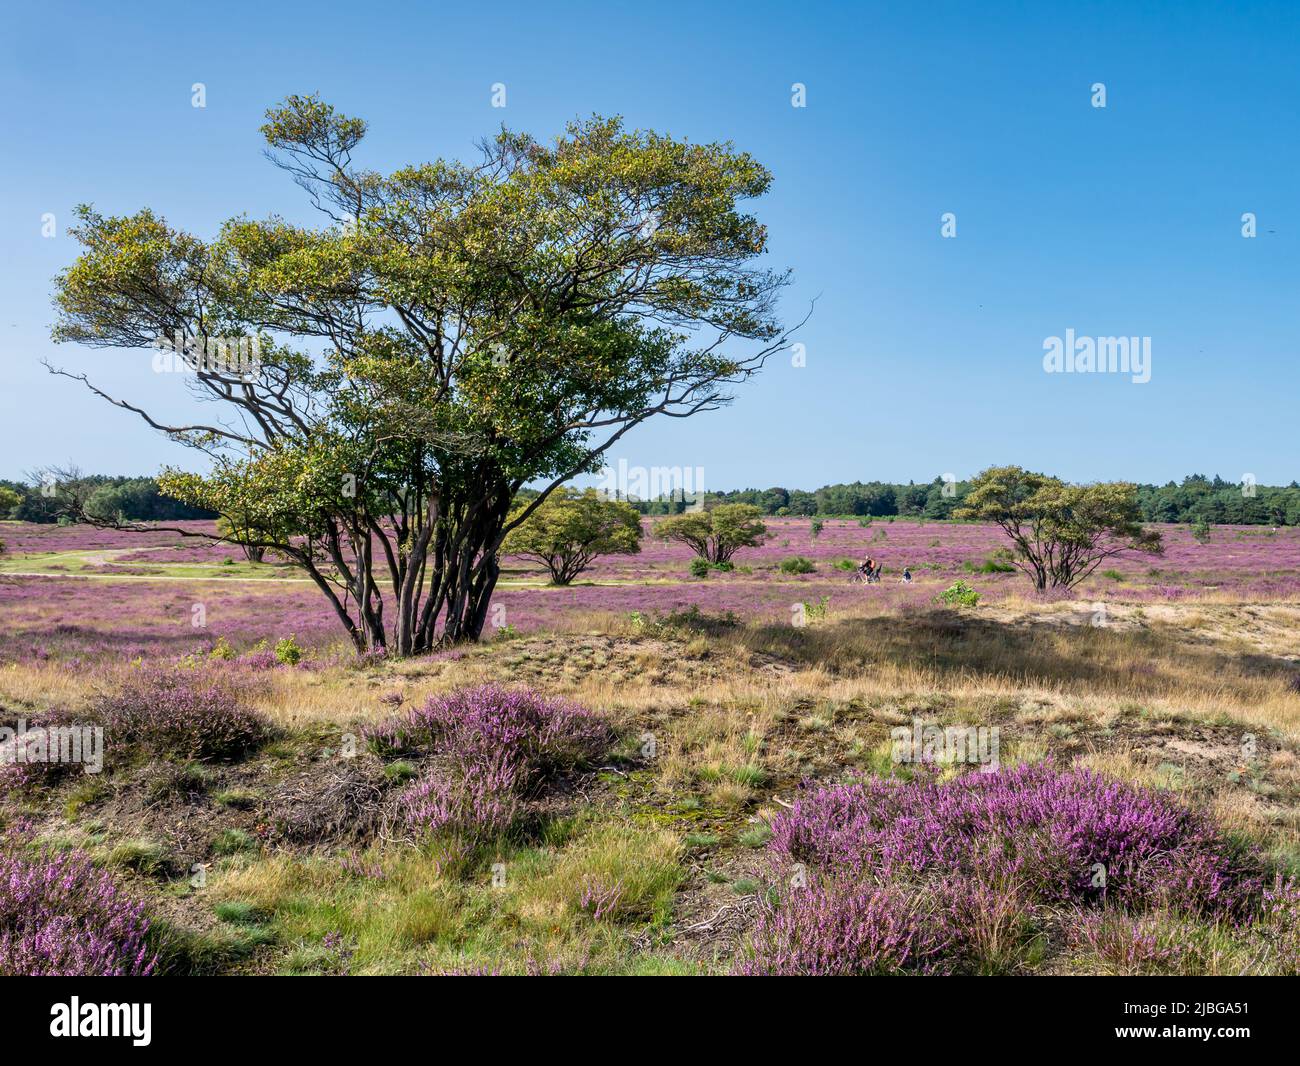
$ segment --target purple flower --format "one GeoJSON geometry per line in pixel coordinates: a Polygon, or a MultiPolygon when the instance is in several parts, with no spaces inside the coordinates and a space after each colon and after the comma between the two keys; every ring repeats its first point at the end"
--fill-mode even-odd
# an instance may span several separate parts
{"type": "Polygon", "coordinates": [[[157,960],[145,943],[149,925],[142,906],[124,896],[109,874],[96,868],[83,853],[71,852],[28,859],[0,853],[0,976],[146,976],[152,974],[157,960]]]}

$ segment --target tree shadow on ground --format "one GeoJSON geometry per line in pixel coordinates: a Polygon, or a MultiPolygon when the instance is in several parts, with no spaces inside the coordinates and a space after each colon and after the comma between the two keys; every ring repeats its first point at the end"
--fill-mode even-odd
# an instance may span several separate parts
{"type": "Polygon", "coordinates": [[[1030,616],[1006,622],[938,607],[873,617],[834,619],[806,626],[770,625],[738,629],[733,638],[751,651],[776,657],[792,665],[823,668],[838,675],[861,675],[883,667],[934,675],[946,683],[996,679],[1025,687],[1083,686],[1110,693],[1136,695],[1171,695],[1182,689],[1227,688],[1245,700],[1293,683],[1299,672],[1296,664],[1286,657],[1232,652],[1214,644],[1179,639],[1176,630],[1057,624],[1030,616]]]}

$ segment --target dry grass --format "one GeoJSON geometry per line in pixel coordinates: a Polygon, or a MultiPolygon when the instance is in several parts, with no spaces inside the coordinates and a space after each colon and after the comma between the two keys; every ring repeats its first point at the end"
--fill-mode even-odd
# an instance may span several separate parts
{"type": "MultiPolygon", "coordinates": [[[[322,795],[338,735],[391,713],[390,693],[413,705],[440,691],[484,681],[520,683],[580,701],[609,717],[624,739],[623,756],[554,799],[536,833],[457,866],[436,850],[377,840],[353,863],[344,837],[218,856],[208,892],[178,901],[191,928],[218,921],[222,942],[254,945],[225,968],[303,973],[555,968],[567,972],[662,972],[675,966],[726,969],[760,895],[765,824],[804,778],[838,778],[850,771],[894,773],[890,729],[914,722],[997,727],[1003,764],[1055,758],[1149,787],[1177,791],[1300,870],[1300,694],[1292,690],[1300,609],[1199,603],[1113,611],[1106,627],[1089,626],[1083,605],[1004,604],[968,611],[834,613],[815,626],[709,625],[707,618],[664,627],[607,615],[573,618],[559,631],[492,642],[450,657],[359,667],[285,668],[264,672],[258,706],[299,740],[221,783],[253,790],[251,804],[298,790],[322,795]],[[490,879],[493,863],[505,863],[500,886],[490,879]]],[[[191,859],[180,842],[137,820],[120,836],[105,797],[82,797],[75,817],[71,792],[46,812],[49,831],[101,833],[94,847],[141,877],[156,836],[183,870],[191,859]]],[[[53,663],[0,668],[0,704],[9,710],[80,706],[128,664],[75,673],[53,663]]],[[[167,809],[189,839],[238,823],[253,828],[261,813],[212,802],[200,833],[192,805],[167,809]]],[[[1014,914],[991,913],[979,934],[1001,969],[1030,965],[1015,954],[1014,914]]],[[[1240,961],[1208,933],[1196,966],[1211,972],[1236,972],[1240,961]]],[[[1089,965],[1115,969],[1103,943],[1089,965]]]]}

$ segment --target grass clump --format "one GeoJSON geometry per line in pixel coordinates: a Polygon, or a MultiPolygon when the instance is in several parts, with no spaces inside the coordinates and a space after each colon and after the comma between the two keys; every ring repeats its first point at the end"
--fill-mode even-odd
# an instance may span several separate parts
{"type": "Polygon", "coordinates": [[[149,876],[161,876],[166,874],[168,866],[167,850],[159,843],[145,839],[133,839],[120,842],[109,851],[106,861],[111,865],[131,870],[149,876]]]}

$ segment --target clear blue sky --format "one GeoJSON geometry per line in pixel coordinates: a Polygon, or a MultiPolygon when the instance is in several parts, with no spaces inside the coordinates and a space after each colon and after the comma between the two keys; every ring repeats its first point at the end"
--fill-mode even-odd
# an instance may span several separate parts
{"type": "Polygon", "coordinates": [[[1121,478],[1159,482],[1194,471],[1282,484],[1300,476],[1296,402],[1300,380],[1300,135],[1300,5],[1180,3],[799,4],[786,2],[527,5],[500,0],[490,4],[7,4],[0,34],[0,119],[7,151],[0,182],[0,477],[70,461],[91,472],[144,473],[195,457],[39,366],[43,357],[89,373],[113,392],[176,409],[177,378],[150,373],[147,353],[99,352],[51,344],[50,278],[76,254],[64,231],[79,201],[119,214],[150,205],[174,224],[209,238],[229,215],[309,217],[300,190],[261,157],[261,112],[289,93],[315,92],[372,126],[360,162],[380,169],[439,156],[465,156],[501,123],[550,137],[572,116],[599,111],[694,140],[731,139],[774,171],[774,190],[756,209],[771,228],[770,264],[795,271],[784,306],[791,319],[820,297],[803,339],[808,366],[774,362],[725,412],[638,430],[612,453],[637,466],[704,466],[706,488],[802,486],[852,479],[922,480],[1011,461],[1078,480],[1121,478]],[[1152,379],[1043,373],[1043,340],[1071,328],[1081,335],[1152,337],[1152,379]],[[940,238],[942,213],[957,214],[957,239],[940,238]],[[791,83],[807,84],[807,108],[790,107],[791,83]],[[1259,237],[1241,238],[1242,213],[1257,214],[1259,237]],[[206,83],[207,108],[191,108],[191,83],[206,83]],[[41,238],[43,213],[55,213],[61,236],[41,238]],[[508,107],[490,107],[492,83],[506,83],[508,107]],[[1090,106],[1093,82],[1106,84],[1107,108],[1090,106]]]}

